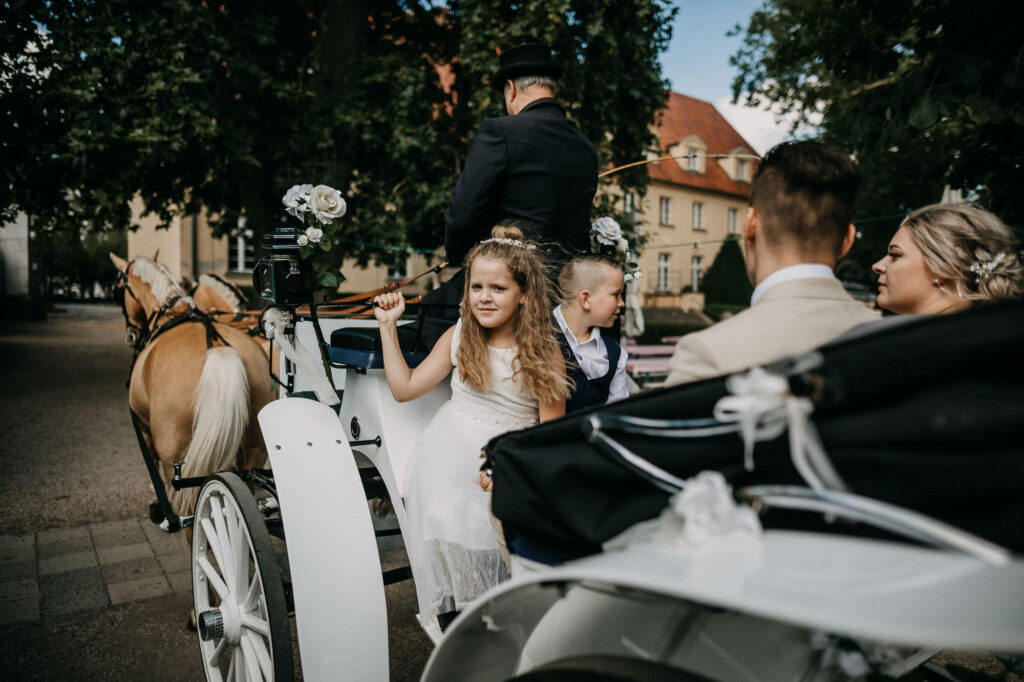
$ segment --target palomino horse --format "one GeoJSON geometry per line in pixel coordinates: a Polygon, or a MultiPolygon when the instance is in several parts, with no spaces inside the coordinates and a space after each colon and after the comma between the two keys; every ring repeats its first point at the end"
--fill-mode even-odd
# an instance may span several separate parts
{"type": "MultiPolygon", "coordinates": [[[[164,483],[170,482],[174,461],[184,461],[181,474],[186,477],[205,476],[237,466],[248,468],[265,464],[266,452],[256,418],[258,411],[276,397],[267,370],[267,358],[257,342],[243,330],[215,322],[197,311],[193,302],[164,266],[142,256],[128,262],[110,253],[111,259],[120,272],[118,286],[128,329],[128,339],[137,352],[130,379],[129,405],[138,419],[152,453],[163,465],[164,483]]],[[[190,513],[194,501],[187,490],[170,494],[180,515],[190,513]]]]}

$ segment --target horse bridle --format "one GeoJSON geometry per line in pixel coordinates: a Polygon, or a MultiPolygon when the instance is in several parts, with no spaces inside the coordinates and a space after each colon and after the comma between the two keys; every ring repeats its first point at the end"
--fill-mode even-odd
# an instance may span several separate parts
{"type": "Polygon", "coordinates": [[[118,272],[117,279],[112,294],[113,300],[121,307],[126,326],[126,343],[134,349],[137,356],[153,336],[153,323],[160,317],[165,314],[179,302],[180,296],[175,296],[162,306],[151,313],[143,326],[136,325],[130,318],[127,312],[126,294],[141,304],[141,300],[135,295],[130,286],[128,278],[132,263],[130,261],[124,270],[118,272]]]}

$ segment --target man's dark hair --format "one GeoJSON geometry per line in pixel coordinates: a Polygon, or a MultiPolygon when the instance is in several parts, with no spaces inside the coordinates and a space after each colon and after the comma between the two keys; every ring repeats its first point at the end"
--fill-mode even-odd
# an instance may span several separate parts
{"type": "Polygon", "coordinates": [[[750,202],[760,215],[765,237],[772,245],[788,241],[806,255],[813,255],[828,247],[838,256],[852,218],[857,189],[860,183],[860,174],[850,157],[838,148],[815,141],[783,142],[768,151],[761,161],[752,183],[750,202]]]}

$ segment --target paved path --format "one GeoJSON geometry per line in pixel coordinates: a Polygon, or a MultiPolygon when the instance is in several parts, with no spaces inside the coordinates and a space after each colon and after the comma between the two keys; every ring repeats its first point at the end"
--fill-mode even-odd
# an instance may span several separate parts
{"type": "Polygon", "coordinates": [[[131,519],[98,523],[75,528],[45,530],[30,534],[0,536],[0,594],[0,625],[33,621],[178,593],[191,597],[191,576],[181,536],[164,533],[151,523],[131,519]]]}
{"type": "MultiPolygon", "coordinates": [[[[123,344],[124,328],[119,308],[69,305],[43,322],[19,323],[0,321],[0,659],[5,680],[204,680],[195,634],[183,627],[192,604],[191,580],[181,534],[167,535],[145,519],[151,492],[127,412],[126,378],[132,352],[123,344]]],[[[415,594],[411,580],[387,587],[391,680],[417,680],[430,652],[430,643],[415,623],[415,594]]],[[[400,548],[383,553],[384,569],[401,565],[405,554],[400,548]]]]}

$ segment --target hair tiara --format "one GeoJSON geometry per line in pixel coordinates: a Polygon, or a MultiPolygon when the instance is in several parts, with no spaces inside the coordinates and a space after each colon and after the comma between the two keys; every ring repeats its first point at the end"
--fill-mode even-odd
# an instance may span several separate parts
{"type": "Polygon", "coordinates": [[[531,249],[536,248],[532,245],[528,245],[519,240],[501,237],[493,237],[482,241],[478,243],[485,244],[491,242],[497,242],[506,245],[518,247],[518,248],[531,249]]]}

